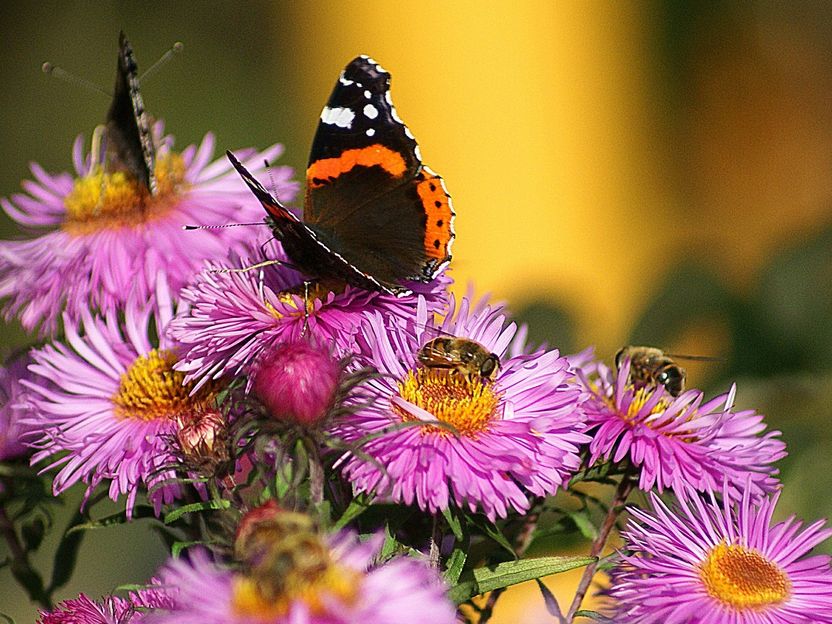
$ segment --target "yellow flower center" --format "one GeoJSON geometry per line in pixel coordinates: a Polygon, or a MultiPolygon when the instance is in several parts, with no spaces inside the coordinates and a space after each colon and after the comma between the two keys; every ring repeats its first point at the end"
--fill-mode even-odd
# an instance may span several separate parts
{"type": "Polygon", "coordinates": [[[184,373],[172,369],[177,360],[171,351],[158,351],[154,349],[147,354],[137,358],[121,378],[118,392],[113,397],[116,414],[122,418],[129,418],[147,421],[161,418],[180,419],[193,412],[212,407],[216,392],[216,386],[209,384],[204,385],[195,395],[189,396],[194,384],[184,384],[184,373]]]}
{"type": "Polygon", "coordinates": [[[740,609],[758,608],[783,602],[790,596],[791,584],[784,571],[756,551],[737,545],[728,545],[723,543],[713,547],[700,567],[700,576],[709,595],[728,606],[740,609]]]}
{"type": "Polygon", "coordinates": [[[166,214],[174,203],[175,198],[184,190],[186,168],[182,157],[175,153],[166,153],[156,159],[155,173],[157,185],[157,193],[153,195],[129,173],[122,170],[109,172],[100,166],[95,166],[85,177],[75,180],[73,188],[64,201],[66,217],[62,227],[67,233],[81,235],[104,229],[112,229],[143,224],[166,214]]]}
{"type": "MultiPolygon", "coordinates": [[[[632,400],[626,412],[623,416],[628,422],[632,422],[655,392],[660,391],[660,389],[655,387],[643,387],[636,389],[632,400]]],[[[651,411],[651,415],[663,413],[671,405],[672,397],[665,395],[655,404],[651,411]]],[[[650,425],[648,420],[646,424],[650,425]]]]}
{"type": "MultiPolygon", "coordinates": [[[[440,421],[454,427],[460,434],[472,437],[487,429],[490,423],[497,415],[501,394],[495,390],[493,384],[485,382],[477,376],[467,380],[464,376],[425,367],[409,371],[403,380],[398,382],[400,398],[430,413],[440,421]]],[[[393,410],[406,421],[417,421],[416,417],[398,406],[394,405],[393,410]]],[[[423,432],[451,433],[448,429],[428,426],[423,428],[423,432]]]]}

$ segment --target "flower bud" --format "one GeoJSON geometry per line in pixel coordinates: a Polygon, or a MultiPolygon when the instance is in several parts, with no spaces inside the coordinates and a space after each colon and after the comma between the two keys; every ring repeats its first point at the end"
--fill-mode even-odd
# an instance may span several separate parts
{"type": "Polygon", "coordinates": [[[280,344],[262,356],[256,366],[253,377],[253,391],[275,419],[308,427],[315,426],[324,420],[333,403],[341,376],[341,366],[325,349],[314,346],[304,341],[280,344]]]}
{"type": "Polygon", "coordinates": [[[214,474],[218,468],[229,461],[228,432],[225,419],[218,411],[213,410],[191,414],[185,418],[180,418],[181,427],[175,435],[183,458],[187,465],[203,474],[214,474]]]}

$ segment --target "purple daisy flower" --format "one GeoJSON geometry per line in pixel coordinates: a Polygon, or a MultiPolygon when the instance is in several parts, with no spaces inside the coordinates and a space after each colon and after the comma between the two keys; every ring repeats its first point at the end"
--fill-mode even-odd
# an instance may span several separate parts
{"type": "Polygon", "coordinates": [[[109,495],[114,500],[126,494],[128,516],[132,511],[136,496],[142,484],[151,488],[150,498],[158,513],[162,503],[171,503],[180,491],[179,485],[169,483],[174,476],[172,465],[177,462],[171,443],[180,428],[198,419],[207,412],[215,412],[216,387],[206,386],[198,393],[183,383],[184,374],[172,370],[176,359],[175,345],[162,333],[173,314],[169,295],[162,290],[155,296],[159,305],[139,304],[128,298],[122,331],[114,313],[100,319],[82,311],[80,324],[65,316],[66,344],[56,343],[33,352],[32,381],[24,382],[31,391],[32,412],[31,423],[43,433],[33,444],[37,450],[32,459],[33,464],[62,452],[66,453],[45,469],[61,466],[52,486],[56,496],[80,480],[88,484],[87,497],[100,482],[109,481],[109,495]],[[151,336],[162,335],[157,347],[151,336]]]}
{"type": "Polygon", "coordinates": [[[631,508],[633,518],[623,535],[629,555],[621,555],[621,561],[611,573],[612,585],[607,593],[615,601],[614,622],[622,624],[809,624],[832,623],[832,572],[829,555],[803,557],[815,546],[832,535],[832,529],[823,529],[824,521],[816,522],[801,531],[802,524],[793,517],[772,527],[771,519],[779,494],[754,504],[748,490],[739,501],[731,503],[726,490],[723,503],[719,503],[711,492],[706,500],[692,491],[673,509],[668,508],[657,495],[651,493],[653,513],[631,508]]]}
{"type": "MultiPolygon", "coordinates": [[[[203,271],[181,295],[189,304],[189,311],[172,321],[171,334],[183,347],[184,351],[177,369],[187,373],[186,381],[197,380],[197,386],[225,375],[246,374],[261,355],[281,343],[295,342],[302,336],[306,323],[306,335],[324,344],[332,345],[336,355],[345,355],[356,350],[356,335],[363,319],[373,313],[413,318],[418,295],[423,295],[433,311],[446,306],[449,278],[441,276],[428,284],[408,284],[415,294],[403,297],[368,291],[350,286],[329,290],[326,285],[314,285],[305,305],[302,274],[283,266],[269,266],[260,271],[221,273],[209,270],[203,271]]],[[[233,263],[239,267],[252,266],[266,259],[283,259],[279,244],[269,244],[263,252],[255,251],[233,263]]]]}
{"type": "MultiPolygon", "coordinates": [[[[37,164],[30,164],[35,181],[23,181],[24,193],[0,201],[5,212],[22,226],[39,235],[28,240],[0,242],[0,297],[8,298],[5,307],[6,319],[17,316],[28,331],[41,324],[44,332],[54,332],[63,309],[75,321],[89,305],[105,313],[123,305],[126,297],[135,287],[143,301],[154,295],[156,279],[164,271],[173,292],[178,292],[207,259],[225,257],[229,250],[237,250],[253,236],[245,227],[183,232],[183,225],[218,225],[263,220],[263,211],[225,157],[210,164],[214,148],[214,135],[207,134],[198,148],[192,144],[180,153],[172,151],[172,138],[163,136],[160,122],[154,127],[157,147],[156,173],[159,192],[152,196],[138,182],[123,171],[107,172],[83,153],[81,136],[76,140],[73,151],[76,178],[67,173],[50,175],[37,164]]],[[[255,171],[263,171],[263,163],[279,157],[283,146],[275,145],[261,152],[251,149],[236,152],[255,171]]],[[[298,184],[290,182],[291,168],[279,167],[271,170],[280,197],[290,199],[297,192],[298,184]]]]}
{"type": "Polygon", "coordinates": [[[130,593],[128,599],[115,596],[106,596],[98,601],[94,601],[84,594],[80,594],[78,598],[63,601],[50,611],[40,611],[40,617],[37,624],[137,624],[143,620],[146,610],[156,608],[168,608],[172,603],[163,590],[155,587],[130,593]]]}
{"type": "Polygon", "coordinates": [[[457,506],[482,511],[491,519],[505,516],[513,509],[523,513],[530,507],[529,494],[540,496],[553,494],[579,466],[579,446],[590,439],[583,434],[584,416],[581,407],[585,392],[571,380],[568,362],[554,350],[523,354],[523,344],[512,343],[516,330],[515,323],[507,324],[503,309],[480,304],[473,309],[464,297],[457,314],[453,305],[440,326],[433,325],[426,306],[420,305],[415,324],[386,324],[379,314],[362,328],[368,363],[381,374],[366,384],[362,405],[335,430],[340,437],[358,444],[372,462],[353,455],[346,458],[343,471],[357,492],[372,492],[434,512],[447,508],[452,500],[457,506]],[[420,363],[420,350],[436,337],[475,341],[486,355],[500,357],[499,368],[488,365],[477,374],[420,363]]]}
{"type": "Polygon", "coordinates": [[[147,618],[154,624],[358,624],[414,623],[451,624],[456,622],[455,610],[445,594],[446,589],[435,570],[418,560],[402,557],[374,567],[373,562],[383,542],[382,536],[377,536],[362,544],[353,533],[343,532],[330,539],[328,560],[322,570],[281,584],[283,590],[276,596],[266,593],[254,577],[217,566],[204,551],[192,552],[189,563],[182,559],[171,560],[161,572],[161,582],[172,593],[174,605],[168,612],[155,613],[147,618]]]}
{"type": "Polygon", "coordinates": [[[24,424],[23,420],[29,411],[30,407],[26,398],[25,388],[20,384],[21,379],[32,377],[26,369],[31,361],[28,355],[22,355],[11,359],[6,365],[0,368],[0,425],[0,461],[6,461],[27,455],[28,451],[23,441],[32,434],[31,427],[24,424]]]}
{"type": "Polygon", "coordinates": [[[630,361],[625,359],[617,375],[601,363],[578,368],[578,377],[590,392],[590,398],[584,405],[592,439],[590,446],[590,465],[601,459],[617,462],[625,458],[640,470],[639,488],[643,490],[671,488],[678,493],[689,487],[699,491],[718,491],[725,478],[730,483],[729,494],[736,500],[741,494],[736,485],[748,481],[751,494],[755,498],[771,492],[778,486],[777,471],[772,464],[786,455],[785,444],[778,438],[780,431],[764,432],[763,416],[751,410],[732,411],[736,390],[734,385],[729,392],[705,401],[703,391],[691,389],[674,398],[662,384],[634,386],[630,381],[630,361]]]}

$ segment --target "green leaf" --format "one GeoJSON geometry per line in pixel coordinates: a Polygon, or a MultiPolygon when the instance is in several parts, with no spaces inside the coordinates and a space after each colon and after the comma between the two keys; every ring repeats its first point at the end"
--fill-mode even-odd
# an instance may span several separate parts
{"type": "Polygon", "coordinates": [[[391,530],[389,524],[385,522],[385,540],[379,554],[379,561],[383,562],[387,560],[395,554],[399,550],[401,546],[391,530]]]}
{"type": "Polygon", "coordinates": [[[46,529],[46,525],[42,517],[36,517],[21,527],[21,535],[24,543],[24,547],[27,552],[36,550],[41,544],[45,534],[46,529]]]}
{"type": "Polygon", "coordinates": [[[205,542],[201,540],[196,540],[192,541],[178,541],[174,543],[171,548],[171,556],[178,559],[182,551],[193,546],[205,544],[205,542]]]}
{"type": "Polygon", "coordinates": [[[52,575],[47,593],[51,595],[54,591],[67,583],[71,577],[77,560],[79,550],[85,534],[74,530],[83,522],[84,517],[80,512],[76,512],[68,524],[61,541],[54,555],[53,561],[52,575]]]}
{"type": "Polygon", "coordinates": [[[518,558],[513,546],[498,528],[495,524],[489,521],[476,522],[477,524],[487,536],[504,548],[511,556],[515,560],[518,558]]]}
{"type": "Polygon", "coordinates": [[[493,566],[478,568],[463,574],[459,583],[450,589],[448,595],[455,604],[460,604],[475,596],[527,581],[585,566],[595,562],[596,558],[577,556],[566,556],[562,557],[550,557],[532,558],[501,563],[493,566]]]}
{"type": "Polygon", "coordinates": [[[76,533],[82,531],[99,529],[124,524],[132,520],[148,518],[154,518],[155,514],[153,508],[148,505],[138,505],[133,508],[132,518],[129,520],[125,511],[118,512],[101,518],[96,520],[91,520],[87,522],[80,522],[76,524],[70,523],[71,527],[67,530],[67,534],[76,533]]]}
{"type": "Polygon", "coordinates": [[[361,494],[352,500],[341,516],[336,522],[333,527],[334,530],[339,530],[345,527],[353,520],[362,514],[369,508],[370,504],[367,496],[361,494]]]}
{"type": "Polygon", "coordinates": [[[450,506],[442,510],[442,513],[448,524],[453,534],[457,540],[464,540],[464,533],[462,524],[459,517],[450,506]]]}
{"type": "Polygon", "coordinates": [[[209,510],[223,510],[231,507],[231,502],[227,500],[211,500],[208,501],[190,504],[177,508],[165,515],[163,522],[166,524],[171,524],[186,514],[209,510]]]}
{"type": "Polygon", "coordinates": [[[34,602],[41,602],[45,599],[47,595],[44,590],[43,581],[39,573],[24,562],[13,560],[10,568],[12,575],[15,579],[26,591],[30,599],[34,602]]]}
{"type": "Polygon", "coordinates": [[[598,530],[592,522],[586,510],[576,511],[568,511],[567,509],[566,513],[575,524],[582,536],[588,540],[593,541],[598,537],[598,530]]]}
{"type": "Polygon", "coordinates": [[[444,573],[444,578],[447,584],[451,586],[455,585],[459,579],[467,559],[468,544],[467,542],[454,548],[447,560],[447,566],[444,573]]]}

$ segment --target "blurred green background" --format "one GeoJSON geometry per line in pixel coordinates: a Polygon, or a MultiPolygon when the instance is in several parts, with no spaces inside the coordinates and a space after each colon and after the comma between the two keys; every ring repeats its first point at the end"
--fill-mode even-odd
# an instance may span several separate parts
{"type": "MultiPolygon", "coordinates": [[[[45,76],[39,68],[46,59],[109,90],[113,81],[118,30],[125,29],[142,69],[148,67],[176,41],[185,42],[184,52],[142,85],[145,103],[184,147],[215,131],[219,149],[284,142],[284,162],[302,171],[321,108],[342,66],[358,53],[369,53],[393,73],[393,93],[399,112],[419,139],[426,161],[446,178],[458,215],[453,272],[461,293],[469,281],[507,302],[531,325],[531,336],[569,352],[592,344],[607,359],[624,343],[653,344],[678,353],[715,356],[721,361],[688,366],[690,383],[716,391],[739,383],[738,404],[766,413],[771,427],[781,429],[792,453],[782,464],[785,487],[780,511],[812,519],[832,515],[830,461],[829,409],[832,387],[832,3],[691,3],[674,0],[616,4],[601,2],[475,2],[400,4],[365,2],[187,2],[5,3],[0,6],[0,138],[5,164],[0,170],[0,196],[17,192],[31,160],[54,172],[71,168],[71,141],[103,120],[109,98],[45,76]]],[[[144,581],[165,557],[149,528],[140,522],[124,528],[102,530],[86,539],[77,573],[61,596],[100,595],[123,583],[144,581]]],[[[5,570],[0,571],[0,609],[24,623],[35,615],[5,570]]],[[[494,622],[538,622],[535,608],[498,610],[494,622]]],[[[9,350],[27,342],[15,324],[2,329],[9,350]]],[[[0,216],[3,237],[19,236],[6,217],[0,216]]],[[[51,542],[45,543],[40,563],[49,562],[51,542]]]]}

